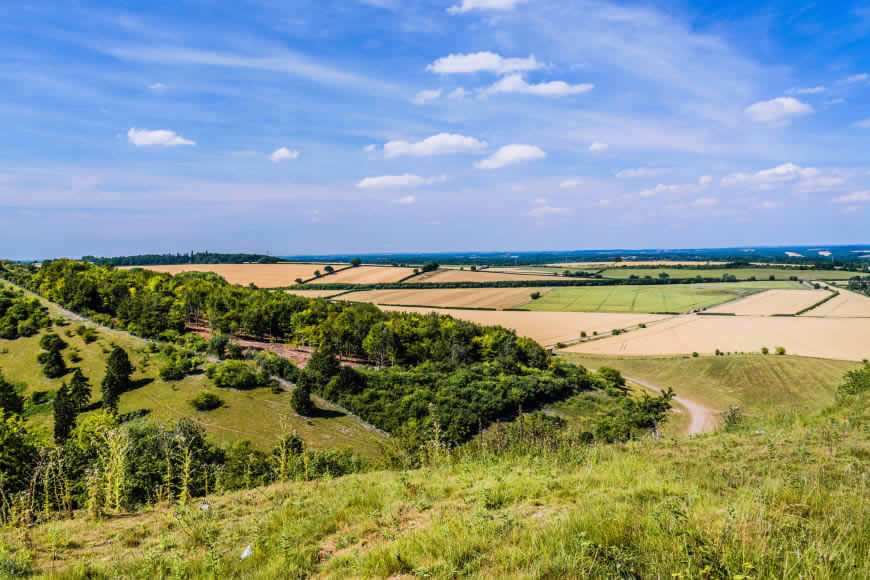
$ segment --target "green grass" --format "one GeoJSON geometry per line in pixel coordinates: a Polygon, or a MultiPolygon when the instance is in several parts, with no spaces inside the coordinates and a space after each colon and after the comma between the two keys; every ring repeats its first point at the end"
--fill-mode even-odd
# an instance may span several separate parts
{"type": "Polygon", "coordinates": [[[328,480],[284,484],[209,498],[210,509],[157,506],[146,511],[94,522],[81,517],[0,533],[0,559],[55,577],[197,577],[258,578],[293,577],[654,578],[867,578],[870,574],[870,490],[865,482],[869,453],[867,404],[853,410],[810,421],[793,414],[748,420],[740,430],[685,439],[647,440],[615,445],[576,445],[551,451],[535,448],[510,452],[457,453],[446,461],[410,472],[381,471],[328,480]],[[241,561],[240,554],[250,544],[252,556],[241,561]]]}
{"type": "MultiPolygon", "coordinates": [[[[136,370],[131,378],[139,387],[121,395],[119,410],[121,414],[144,410],[149,418],[167,422],[186,417],[201,423],[216,442],[229,442],[248,438],[256,448],[267,451],[273,448],[284,428],[295,429],[310,447],[317,449],[348,447],[367,457],[379,457],[385,436],[371,429],[354,417],[315,397],[320,412],[309,420],[299,417],[289,405],[290,393],[273,394],[269,388],[259,388],[248,391],[221,389],[202,374],[188,376],[181,380],[165,382],[159,379],[156,355],[147,353],[146,342],[125,332],[100,328],[97,342],[87,344],[73,332],[72,338],[66,335],[66,330],[74,330],[79,323],[74,321],[68,326],[55,328],[31,337],[0,341],[0,368],[8,380],[25,385],[24,395],[29,395],[37,391],[53,393],[60,387],[61,382],[70,378],[49,379],[43,376],[36,358],[40,351],[39,340],[43,333],[51,331],[58,333],[70,346],[62,352],[68,367],[79,366],[91,382],[94,402],[101,400],[100,385],[105,374],[105,365],[112,344],[117,344],[127,351],[136,370]],[[216,392],[225,400],[225,406],[210,412],[196,412],[188,403],[202,390],[216,392]],[[82,362],[71,363],[69,356],[74,347],[82,355],[82,362]]],[[[28,428],[40,437],[49,438],[53,428],[53,407],[50,401],[28,409],[27,416],[28,428]]],[[[63,312],[56,306],[45,301],[55,318],[63,312]]]]}
{"type": "Polygon", "coordinates": [[[525,303],[517,308],[536,311],[642,313],[659,312],[684,312],[694,309],[708,307],[766,289],[777,288],[799,289],[804,288],[797,282],[780,281],[782,282],[754,282],[730,283],[605,286],[573,287],[555,288],[543,294],[541,298],[525,303]]]}
{"type": "Polygon", "coordinates": [[[789,280],[791,276],[795,276],[800,280],[831,280],[846,279],[853,277],[856,273],[836,270],[805,270],[778,268],[736,268],[732,269],[718,268],[713,269],[677,268],[637,268],[620,267],[603,270],[602,277],[609,278],[626,279],[633,275],[640,277],[650,276],[656,278],[663,272],[668,274],[672,278],[693,278],[699,275],[703,277],[720,277],[726,274],[735,276],[740,280],[747,280],[754,275],[757,280],[768,280],[771,275],[775,276],[776,280],[789,280]]]}
{"type": "Polygon", "coordinates": [[[710,408],[724,410],[733,403],[748,413],[767,413],[777,409],[788,408],[818,410],[834,402],[834,392],[845,372],[862,366],[855,362],[792,356],[763,355],[759,354],[691,357],[606,357],[563,353],[564,357],[571,362],[595,369],[605,366],[617,368],[626,376],[638,379],[662,388],[673,387],[677,395],[696,401],[710,408]]]}

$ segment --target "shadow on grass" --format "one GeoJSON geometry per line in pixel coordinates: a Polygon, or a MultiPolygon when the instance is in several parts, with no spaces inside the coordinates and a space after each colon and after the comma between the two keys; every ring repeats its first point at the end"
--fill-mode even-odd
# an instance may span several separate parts
{"type": "Polygon", "coordinates": [[[133,411],[119,415],[118,419],[120,423],[124,423],[136,420],[147,416],[153,413],[151,409],[144,408],[133,411]]]}
{"type": "Polygon", "coordinates": [[[315,418],[331,419],[343,417],[347,416],[346,414],[340,411],[335,410],[331,409],[323,409],[319,407],[315,406],[311,413],[305,417],[310,419],[315,418]]]}

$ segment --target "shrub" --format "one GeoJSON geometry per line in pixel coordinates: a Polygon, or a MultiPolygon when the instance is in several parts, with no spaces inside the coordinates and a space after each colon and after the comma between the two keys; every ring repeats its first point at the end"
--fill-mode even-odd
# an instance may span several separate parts
{"type": "Polygon", "coordinates": [[[739,407],[731,404],[726,412],[722,413],[723,421],[723,428],[727,431],[733,431],[742,423],[743,417],[739,407]]]}
{"type": "Polygon", "coordinates": [[[586,331],[581,331],[580,335],[582,339],[587,337],[587,335],[586,331]]]}
{"type": "Polygon", "coordinates": [[[257,386],[257,380],[255,375],[251,368],[243,361],[232,360],[228,360],[208,368],[207,375],[212,378],[217,386],[222,388],[245,389],[250,389],[257,386]]]}
{"type": "Polygon", "coordinates": [[[75,330],[76,334],[80,336],[86,344],[89,344],[95,342],[99,336],[97,331],[93,328],[88,326],[83,325],[79,325],[75,330]]]}
{"type": "Polygon", "coordinates": [[[190,403],[197,411],[208,411],[216,409],[223,405],[224,401],[217,395],[211,392],[203,391],[190,401],[190,403]]]}
{"type": "Polygon", "coordinates": [[[69,358],[72,363],[76,363],[81,361],[82,357],[80,353],[76,350],[72,350],[69,355],[69,358]]]}
{"type": "Polygon", "coordinates": [[[242,360],[244,357],[242,346],[237,342],[229,342],[227,345],[225,358],[230,359],[238,360],[242,360]]]}
{"type": "Polygon", "coordinates": [[[784,355],[786,354],[786,350],[784,347],[780,346],[778,346],[775,351],[777,355],[784,355]]]}
{"type": "Polygon", "coordinates": [[[541,293],[539,291],[535,291],[530,294],[530,298],[533,300],[536,300],[540,298],[541,297],[541,293]]]}
{"type": "Polygon", "coordinates": [[[691,357],[695,358],[699,357],[699,353],[695,351],[694,353],[693,351],[691,357]]]}
{"type": "Polygon", "coordinates": [[[761,349],[761,353],[764,355],[768,355],[769,353],[770,352],[768,347],[762,347],[761,349]]]}
{"type": "Polygon", "coordinates": [[[47,333],[41,337],[39,344],[41,348],[47,351],[59,351],[64,349],[68,346],[66,342],[61,339],[59,335],[52,333],[47,333]]]}

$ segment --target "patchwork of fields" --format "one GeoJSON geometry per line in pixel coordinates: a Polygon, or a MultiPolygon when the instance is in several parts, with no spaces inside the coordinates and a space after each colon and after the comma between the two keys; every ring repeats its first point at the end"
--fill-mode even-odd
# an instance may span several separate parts
{"type": "Polygon", "coordinates": [[[315,283],[334,284],[366,284],[395,283],[414,274],[414,269],[405,267],[377,266],[360,266],[353,268],[348,268],[317,281],[315,283]]]}
{"type": "Polygon", "coordinates": [[[513,272],[509,273],[492,271],[487,270],[479,271],[448,269],[442,269],[436,271],[424,273],[409,280],[407,282],[420,283],[483,282],[518,281],[519,280],[550,280],[554,279],[554,274],[540,274],[524,272],[513,272]]]}
{"type": "Polygon", "coordinates": [[[315,270],[324,273],[324,268],[329,265],[337,270],[348,267],[347,264],[307,263],[289,263],[285,264],[195,264],[146,266],[148,270],[173,274],[192,271],[201,272],[212,272],[224,278],[231,284],[247,285],[252,283],[261,288],[273,288],[294,285],[297,278],[305,280],[314,277],[315,270]]]}
{"type": "Polygon", "coordinates": [[[548,293],[552,288],[536,288],[520,287],[518,288],[478,288],[434,289],[383,290],[360,291],[342,295],[337,298],[343,300],[393,305],[422,306],[445,308],[484,308],[497,309],[510,308],[528,301],[532,292],[548,293]]]}
{"type": "Polygon", "coordinates": [[[750,282],[744,283],[651,285],[569,287],[556,287],[538,299],[526,302],[520,308],[537,311],[588,312],[647,312],[680,313],[696,309],[705,308],[757,292],[772,287],[789,288],[796,292],[805,292],[797,282],[750,282]]]}

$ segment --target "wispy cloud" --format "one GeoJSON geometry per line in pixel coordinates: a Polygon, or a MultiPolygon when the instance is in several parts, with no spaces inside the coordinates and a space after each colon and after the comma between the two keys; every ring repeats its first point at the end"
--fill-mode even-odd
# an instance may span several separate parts
{"type": "Polygon", "coordinates": [[[416,197],[413,195],[409,195],[393,200],[393,203],[398,204],[412,204],[416,202],[416,197]]]}
{"type": "Polygon", "coordinates": [[[537,146],[517,144],[513,144],[502,147],[494,154],[476,164],[476,168],[488,170],[497,169],[517,163],[538,160],[546,157],[548,154],[537,146]]]}
{"type": "Polygon", "coordinates": [[[745,112],[754,122],[788,122],[792,117],[805,115],[813,113],[814,109],[810,106],[792,97],[780,97],[766,101],[763,101],[755,103],[746,108],[745,112]]]}
{"type": "Polygon", "coordinates": [[[425,178],[418,175],[405,173],[401,175],[390,175],[375,177],[368,177],[361,180],[357,185],[358,188],[365,189],[411,188],[418,187],[447,180],[445,176],[430,178],[425,178]]]}
{"type": "Polygon", "coordinates": [[[605,143],[599,142],[593,142],[589,147],[589,151],[593,153],[601,153],[605,152],[609,149],[609,145],[605,143]]]}
{"type": "Polygon", "coordinates": [[[402,156],[423,157],[452,154],[480,153],[488,147],[487,142],[471,137],[455,134],[441,133],[417,142],[411,142],[400,140],[387,142],[384,146],[384,157],[393,158],[402,156]]]}
{"type": "Polygon", "coordinates": [[[860,191],[854,193],[837,197],[832,200],[836,203],[843,203],[866,202],[870,201],[870,191],[860,191]]]}
{"type": "Polygon", "coordinates": [[[541,218],[549,216],[567,213],[569,208],[555,207],[548,205],[538,205],[530,210],[528,214],[533,217],[541,218]]]}
{"type": "Polygon", "coordinates": [[[193,146],[197,144],[194,141],[186,139],[177,134],[173,131],[167,130],[150,130],[131,128],[127,132],[128,141],[132,144],[139,147],[150,146],[161,146],[165,147],[178,146],[193,146]]]}
{"type": "Polygon", "coordinates": [[[826,176],[816,167],[802,167],[789,162],[770,169],[760,171],[754,174],[736,173],[723,177],[720,184],[724,187],[732,187],[747,186],[761,190],[775,189],[787,184],[796,184],[800,191],[808,192],[813,191],[824,191],[839,186],[843,183],[843,178],[836,176],[826,176]]]}
{"type": "Polygon", "coordinates": [[[562,81],[554,81],[537,84],[530,84],[525,81],[521,74],[513,74],[504,77],[491,86],[483,90],[482,94],[488,95],[502,93],[515,93],[551,97],[559,97],[586,93],[594,88],[594,84],[576,84],[572,85],[562,81]]]}
{"type": "Polygon", "coordinates": [[[295,150],[290,150],[285,147],[281,147],[269,155],[270,160],[275,163],[287,160],[294,160],[298,159],[299,155],[299,151],[295,150]]]}
{"type": "Polygon", "coordinates": [[[517,5],[525,2],[528,0],[462,0],[461,3],[449,7],[447,11],[451,14],[462,14],[473,10],[486,11],[507,11],[512,9],[517,5]]]}
{"type": "Polygon", "coordinates": [[[430,90],[423,90],[417,93],[412,101],[413,103],[418,105],[422,105],[440,98],[442,93],[442,89],[434,89],[430,90]]]}
{"type": "Polygon", "coordinates": [[[622,170],[616,173],[616,177],[622,179],[651,177],[666,174],[671,172],[671,169],[667,168],[653,168],[644,167],[640,168],[634,168],[622,170]]]}
{"type": "Polygon", "coordinates": [[[438,59],[426,67],[428,71],[443,75],[458,74],[468,74],[480,72],[488,72],[496,74],[506,74],[514,72],[529,71],[539,69],[544,65],[538,62],[532,54],[526,58],[505,58],[498,54],[491,52],[479,52],[468,54],[452,54],[438,59]]]}

